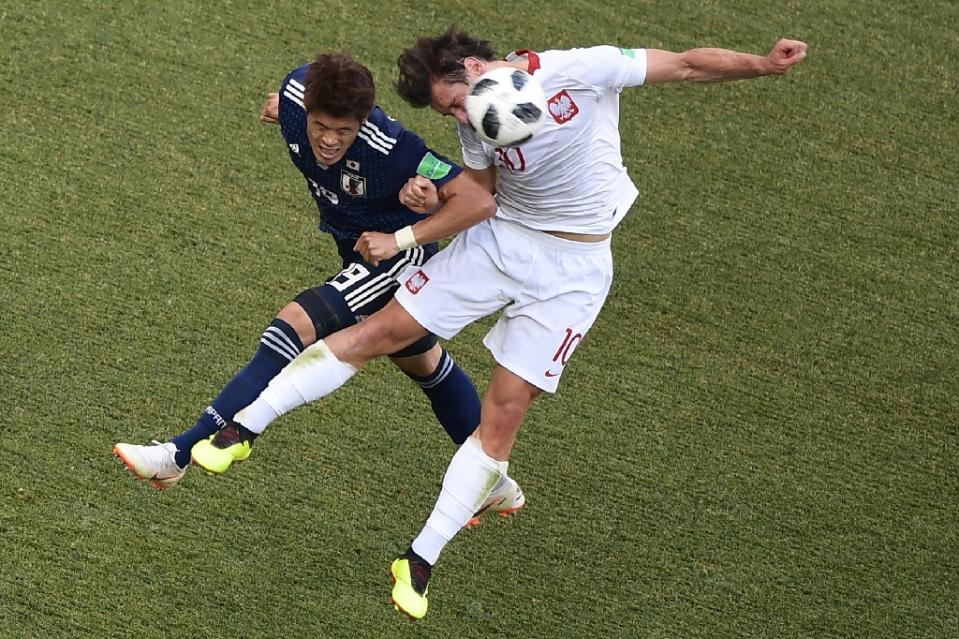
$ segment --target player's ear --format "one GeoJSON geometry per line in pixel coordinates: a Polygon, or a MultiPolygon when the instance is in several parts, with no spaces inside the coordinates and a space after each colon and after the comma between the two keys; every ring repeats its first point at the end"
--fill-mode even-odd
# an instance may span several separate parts
{"type": "Polygon", "coordinates": [[[463,59],[464,67],[468,74],[476,76],[482,75],[487,70],[488,62],[474,56],[469,56],[463,59]]]}

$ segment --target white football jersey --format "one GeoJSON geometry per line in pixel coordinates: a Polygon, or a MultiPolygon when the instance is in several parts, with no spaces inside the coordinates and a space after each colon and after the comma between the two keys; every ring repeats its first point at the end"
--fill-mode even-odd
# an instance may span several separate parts
{"type": "Polygon", "coordinates": [[[465,165],[475,169],[484,169],[495,163],[497,169],[496,197],[498,205],[497,216],[537,230],[598,234],[609,233],[627,212],[638,194],[623,165],[620,147],[619,120],[619,94],[624,87],[643,85],[646,75],[646,49],[623,49],[604,45],[584,49],[556,50],[538,53],[523,51],[512,54],[508,60],[526,56],[529,72],[542,84],[549,111],[545,126],[530,140],[515,148],[497,148],[483,142],[469,126],[458,125],[465,165]]]}

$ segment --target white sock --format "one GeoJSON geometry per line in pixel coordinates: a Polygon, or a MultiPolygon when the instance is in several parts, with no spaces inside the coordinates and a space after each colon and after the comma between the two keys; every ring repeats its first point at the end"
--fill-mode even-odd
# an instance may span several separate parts
{"type": "Polygon", "coordinates": [[[262,433],[273,420],[295,408],[323,397],[333,392],[348,381],[357,370],[352,365],[339,361],[324,341],[320,340],[304,350],[275,377],[253,403],[235,414],[234,420],[256,434],[262,433]]]}
{"type": "Polygon", "coordinates": [[[441,492],[426,525],[412,544],[413,551],[431,564],[435,564],[443,548],[455,536],[480,508],[507,470],[508,462],[500,462],[488,456],[477,439],[470,437],[459,449],[452,459],[445,474],[441,492]]]}

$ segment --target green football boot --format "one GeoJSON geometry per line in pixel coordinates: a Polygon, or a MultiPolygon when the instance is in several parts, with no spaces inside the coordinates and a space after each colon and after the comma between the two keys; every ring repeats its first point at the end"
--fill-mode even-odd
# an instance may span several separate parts
{"type": "Polygon", "coordinates": [[[428,587],[432,566],[418,555],[410,548],[400,557],[394,560],[391,565],[391,576],[393,580],[393,584],[390,601],[395,609],[407,615],[413,620],[421,619],[426,615],[428,604],[427,597],[428,587]]]}
{"type": "Polygon", "coordinates": [[[208,439],[203,440],[194,445],[191,452],[193,462],[211,473],[218,474],[225,473],[235,461],[244,461],[249,458],[253,441],[257,436],[239,424],[231,422],[208,439]]]}

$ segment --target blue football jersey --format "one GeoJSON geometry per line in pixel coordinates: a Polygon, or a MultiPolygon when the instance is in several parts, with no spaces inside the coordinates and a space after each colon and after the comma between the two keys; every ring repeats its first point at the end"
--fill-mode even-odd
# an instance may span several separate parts
{"type": "Polygon", "coordinates": [[[307,133],[306,111],[303,101],[308,65],[304,65],[289,73],[280,87],[279,115],[281,131],[292,161],[304,176],[320,211],[320,228],[338,239],[356,239],[364,230],[391,233],[424,217],[403,206],[398,199],[399,191],[411,177],[419,174],[432,180],[438,188],[461,173],[461,168],[427,147],[420,137],[386,114],[376,105],[361,126],[357,137],[342,159],[330,166],[320,165],[312,152],[307,133]]]}

